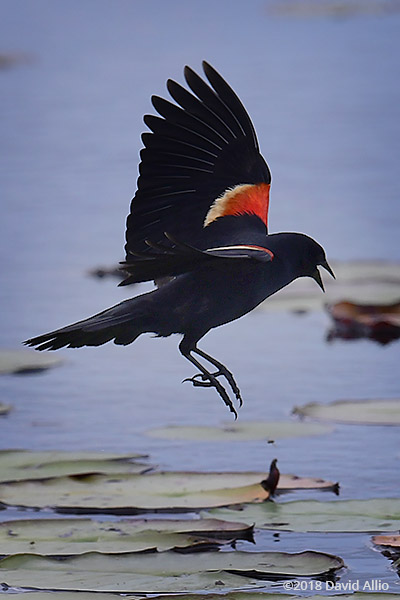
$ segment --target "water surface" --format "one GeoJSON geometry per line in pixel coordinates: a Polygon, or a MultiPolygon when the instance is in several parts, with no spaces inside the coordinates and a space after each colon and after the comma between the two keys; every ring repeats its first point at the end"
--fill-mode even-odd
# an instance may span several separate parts
{"type": "MultiPolygon", "coordinates": [[[[253,118],[264,154],[273,172],[270,229],[304,231],[322,242],[331,260],[400,260],[398,240],[398,167],[400,110],[398,14],[357,15],[344,19],[321,16],[302,18],[274,16],[269,2],[213,2],[94,0],[64,2],[3,0],[1,24],[2,51],[25,57],[1,73],[1,231],[0,346],[18,348],[21,340],[88,316],[129,296],[131,290],[115,288],[115,281],[87,278],[86,271],[99,264],[112,265],[123,257],[124,223],[135,185],[143,113],[151,111],[150,94],[164,94],[168,76],[181,81],[184,63],[199,69],[203,57],[216,66],[238,92],[253,118]]],[[[216,424],[231,418],[213,391],[195,389],[179,381],[194,373],[176,350],[178,337],[158,341],[144,336],[129,348],[105,347],[60,352],[66,364],[43,375],[0,378],[0,401],[15,405],[12,413],[2,420],[0,448],[95,449],[150,452],[152,461],[165,469],[262,470],[277,456],[281,470],[341,481],[341,498],[398,496],[399,437],[397,427],[338,426],[332,435],[307,439],[234,444],[166,442],[145,436],[146,429],[169,424],[216,424]]],[[[289,418],[293,406],[312,401],[399,396],[398,343],[383,347],[368,341],[324,343],[328,321],[322,310],[304,315],[259,311],[207,335],[201,346],[231,367],[241,386],[245,401],[240,420],[289,418]]],[[[398,581],[387,560],[370,548],[369,535],[296,535],[282,532],[277,543],[270,532],[259,533],[255,550],[317,548],[342,555],[349,569],[342,579],[379,577],[396,590],[398,581]]],[[[22,516],[17,511],[3,511],[0,518],[22,516]]]]}

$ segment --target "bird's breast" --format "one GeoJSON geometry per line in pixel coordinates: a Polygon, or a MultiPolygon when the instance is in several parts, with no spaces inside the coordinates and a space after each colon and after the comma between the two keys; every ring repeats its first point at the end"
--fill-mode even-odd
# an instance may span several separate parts
{"type": "Polygon", "coordinates": [[[211,319],[215,322],[214,327],[236,319],[246,314],[255,308],[263,301],[283,287],[288,283],[285,272],[272,262],[268,264],[256,261],[243,262],[246,264],[235,265],[223,271],[213,272],[209,269],[199,277],[197,281],[199,294],[198,299],[198,307],[203,314],[206,309],[211,319]]]}

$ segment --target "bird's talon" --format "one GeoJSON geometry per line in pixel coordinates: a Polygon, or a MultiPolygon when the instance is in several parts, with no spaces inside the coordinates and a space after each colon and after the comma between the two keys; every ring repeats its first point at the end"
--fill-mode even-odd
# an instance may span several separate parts
{"type": "MultiPolygon", "coordinates": [[[[218,371],[218,372],[208,374],[198,373],[191,377],[183,379],[182,383],[187,382],[191,382],[194,387],[214,387],[222,399],[225,404],[234,415],[235,419],[237,419],[238,415],[236,410],[231,401],[225,389],[217,379],[218,375],[223,375],[226,377],[225,373],[218,371]]],[[[240,402],[240,407],[242,403],[239,392],[239,399],[236,392],[236,396],[240,402]]],[[[235,392],[235,389],[231,386],[233,391],[235,392]]],[[[227,377],[228,383],[230,383],[229,379],[227,377]]]]}
{"type": "Polygon", "coordinates": [[[236,410],[232,404],[229,404],[228,407],[231,413],[233,413],[235,420],[237,420],[238,416],[238,414],[236,410]]]}
{"type": "Polygon", "coordinates": [[[192,379],[192,383],[194,387],[214,387],[212,383],[208,381],[200,381],[192,379]]]}
{"type": "Polygon", "coordinates": [[[190,382],[196,387],[215,387],[212,382],[206,379],[208,379],[205,375],[201,374],[197,374],[192,377],[186,378],[182,381],[182,383],[186,382],[190,382]],[[195,379],[198,378],[198,377],[202,379],[202,380],[195,379]]]}

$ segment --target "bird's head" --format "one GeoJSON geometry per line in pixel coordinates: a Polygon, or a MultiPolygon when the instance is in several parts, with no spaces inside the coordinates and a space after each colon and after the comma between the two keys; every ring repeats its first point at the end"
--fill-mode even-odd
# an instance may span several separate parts
{"type": "Polygon", "coordinates": [[[268,246],[277,257],[280,256],[284,261],[291,282],[298,277],[310,277],[315,280],[322,290],[325,291],[320,272],[318,268],[320,266],[324,268],[334,278],[336,277],[327,261],[324,249],[313,239],[305,234],[293,233],[281,233],[268,236],[270,242],[268,246]]]}
{"type": "Polygon", "coordinates": [[[302,251],[300,255],[300,262],[299,267],[301,271],[301,276],[309,277],[313,278],[323,291],[325,291],[320,272],[318,268],[320,266],[324,268],[334,279],[335,277],[334,273],[327,261],[324,249],[316,241],[309,237],[301,234],[302,242],[302,251]]]}

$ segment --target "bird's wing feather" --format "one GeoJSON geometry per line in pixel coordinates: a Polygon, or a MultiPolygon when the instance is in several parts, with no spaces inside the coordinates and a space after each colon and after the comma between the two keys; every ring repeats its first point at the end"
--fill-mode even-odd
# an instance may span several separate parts
{"type": "Polygon", "coordinates": [[[121,269],[130,275],[118,285],[122,286],[147,281],[173,277],[196,270],[205,265],[217,264],[223,267],[228,261],[237,260],[269,262],[273,260],[273,253],[265,247],[241,244],[210,248],[203,251],[187,244],[176,240],[173,236],[165,233],[165,239],[173,245],[169,246],[155,242],[147,241],[148,248],[152,250],[145,253],[132,251],[126,261],[121,263],[121,269]]]}
{"type": "MultiPolygon", "coordinates": [[[[187,66],[184,75],[189,91],[170,79],[167,84],[168,90],[176,104],[157,96],[152,98],[153,105],[160,116],[146,115],[144,121],[151,131],[142,135],[144,146],[141,152],[137,189],[127,221],[125,250],[128,260],[131,251],[149,252],[145,239],[162,242],[164,230],[171,232],[181,240],[194,242],[200,237],[210,208],[216,200],[237,188],[256,188],[262,208],[256,212],[251,208],[252,197],[242,203],[239,212],[233,213],[230,201],[231,214],[256,213],[267,226],[268,194],[271,174],[259,151],[256,135],[250,119],[240,100],[223,78],[208,63],[202,63],[208,83],[187,66]]],[[[223,216],[225,204],[220,202],[218,210],[214,210],[214,218],[223,216]]]]}

